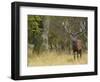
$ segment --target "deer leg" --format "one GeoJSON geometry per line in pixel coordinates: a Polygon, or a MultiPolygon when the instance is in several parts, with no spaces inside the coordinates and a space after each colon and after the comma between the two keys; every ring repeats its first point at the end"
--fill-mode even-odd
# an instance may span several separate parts
{"type": "Polygon", "coordinates": [[[82,56],[82,50],[80,50],[80,59],[82,56]]]}
{"type": "Polygon", "coordinates": [[[75,51],[74,53],[74,61],[75,59],[75,51]]]}
{"type": "Polygon", "coordinates": [[[73,54],[75,60],[75,53],[73,49],[73,54]]]}
{"type": "Polygon", "coordinates": [[[75,50],[74,52],[73,50],[74,59],[75,61],[76,57],[75,50]]]}
{"type": "Polygon", "coordinates": [[[77,60],[79,57],[79,51],[77,49],[77,60]]]}

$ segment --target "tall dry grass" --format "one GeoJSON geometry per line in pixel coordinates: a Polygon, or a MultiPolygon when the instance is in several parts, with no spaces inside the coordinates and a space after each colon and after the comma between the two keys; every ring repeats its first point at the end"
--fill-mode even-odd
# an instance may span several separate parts
{"type": "Polygon", "coordinates": [[[75,60],[72,54],[67,54],[64,52],[59,53],[55,51],[40,53],[41,54],[32,53],[32,50],[29,49],[28,52],[28,58],[27,65],[30,66],[46,66],[61,65],[70,65],[74,64],[72,65],[81,64],[87,64],[88,62],[87,54],[85,53],[82,54],[82,58],[76,59],[75,60]]]}

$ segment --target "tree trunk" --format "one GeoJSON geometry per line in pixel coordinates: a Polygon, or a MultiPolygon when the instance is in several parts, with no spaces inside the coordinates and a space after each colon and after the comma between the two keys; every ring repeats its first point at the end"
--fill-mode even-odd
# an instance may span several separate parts
{"type": "Polygon", "coordinates": [[[43,50],[48,51],[49,46],[48,45],[48,38],[49,26],[49,17],[45,16],[43,18],[43,32],[42,36],[43,40],[42,45],[43,50]]]}

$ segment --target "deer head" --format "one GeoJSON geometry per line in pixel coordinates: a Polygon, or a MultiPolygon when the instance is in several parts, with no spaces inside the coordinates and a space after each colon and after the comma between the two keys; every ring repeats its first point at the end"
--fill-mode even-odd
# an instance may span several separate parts
{"type": "Polygon", "coordinates": [[[62,22],[62,24],[65,30],[65,32],[67,32],[70,36],[72,40],[76,40],[79,34],[82,33],[86,32],[86,22],[85,21],[81,21],[80,24],[80,30],[77,32],[72,32],[70,28],[69,29],[69,25],[67,21],[63,21],[65,22],[62,22]]]}

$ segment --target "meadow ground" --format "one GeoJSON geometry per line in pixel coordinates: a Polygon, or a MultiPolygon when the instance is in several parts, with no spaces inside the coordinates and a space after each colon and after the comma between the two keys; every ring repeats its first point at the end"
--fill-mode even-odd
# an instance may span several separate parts
{"type": "Polygon", "coordinates": [[[34,55],[29,49],[28,51],[28,58],[27,65],[30,66],[46,66],[61,65],[74,65],[83,64],[87,64],[88,62],[88,58],[87,53],[83,53],[82,56],[82,58],[76,59],[75,60],[72,54],[66,54],[65,52],[59,53],[52,51],[54,52],[42,53],[38,54],[38,55],[34,53],[34,55]]]}

